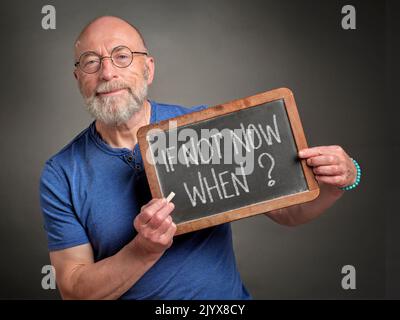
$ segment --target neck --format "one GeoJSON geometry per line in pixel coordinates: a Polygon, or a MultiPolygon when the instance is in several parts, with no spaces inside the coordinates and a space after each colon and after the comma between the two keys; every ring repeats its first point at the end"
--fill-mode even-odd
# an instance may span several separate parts
{"type": "Polygon", "coordinates": [[[97,131],[105,142],[114,148],[127,148],[133,150],[137,142],[137,132],[139,128],[150,123],[151,106],[149,102],[146,100],[140,110],[135,113],[127,122],[117,126],[111,126],[97,120],[95,124],[97,131]]]}

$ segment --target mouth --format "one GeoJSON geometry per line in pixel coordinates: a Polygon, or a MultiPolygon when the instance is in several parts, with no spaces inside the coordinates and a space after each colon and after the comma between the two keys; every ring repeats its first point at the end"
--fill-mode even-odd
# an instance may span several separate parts
{"type": "Polygon", "coordinates": [[[96,96],[111,96],[120,94],[124,91],[126,91],[126,88],[120,88],[122,89],[111,90],[113,91],[102,92],[98,92],[97,91],[96,96]]]}

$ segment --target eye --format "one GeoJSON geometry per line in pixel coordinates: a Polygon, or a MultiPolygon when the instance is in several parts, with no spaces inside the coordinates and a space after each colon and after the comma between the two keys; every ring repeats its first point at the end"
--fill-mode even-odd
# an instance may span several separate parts
{"type": "Polygon", "coordinates": [[[116,57],[116,59],[121,60],[129,59],[129,56],[126,54],[118,54],[116,57]]]}
{"type": "Polygon", "coordinates": [[[114,56],[114,59],[120,62],[123,62],[128,60],[132,57],[129,54],[122,52],[118,53],[114,56]]]}
{"type": "Polygon", "coordinates": [[[94,66],[98,64],[100,59],[99,58],[98,56],[92,55],[86,55],[81,58],[81,65],[84,67],[90,67],[94,66]]]}
{"type": "Polygon", "coordinates": [[[84,65],[87,66],[88,66],[98,63],[98,61],[93,59],[94,60],[90,60],[86,61],[84,65]]]}
{"type": "Polygon", "coordinates": [[[113,55],[113,60],[116,65],[120,67],[125,67],[129,65],[132,60],[132,56],[131,52],[123,48],[124,49],[118,50],[113,55]]]}

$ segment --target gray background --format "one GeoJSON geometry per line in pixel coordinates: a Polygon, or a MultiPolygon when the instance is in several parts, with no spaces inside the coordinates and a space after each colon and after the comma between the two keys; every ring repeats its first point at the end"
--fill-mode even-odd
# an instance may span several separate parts
{"type": "Polygon", "coordinates": [[[357,30],[347,32],[341,28],[341,9],[348,1],[62,1],[28,1],[14,0],[2,4],[0,36],[2,40],[1,61],[1,156],[0,279],[0,299],[59,299],[56,289],[46,291],[41,288],[41,267],[49,263],[46,239],[39,206],[38,184],[43,163],[90,123],[72,74],[72,44],[82,27],[98,15],[111,14],[127,19],[140,28],[156,61],[156,79],[149,96],[154,100],[185,105],[217,104],[279,87],[288,87],[294,92],[309,146],[339,144],[360,162],[364,172],[362,183],[355,191],[347,192],[343,198],[317,220],[296,228],[282,227],[261,215],[233,223],[235,248],[239,267],[245,284],[256,299],[333,299],[399,297],[400,281],[396,271],[400,265],[397,246],[395,204],[399,189],[396,183],[395,161],[400,152],[398,136],[394,134],[398,113],[391,98],[398,94],[396,86],[385,85],[395,80],[395,68],[390,66],[396,59],[390,43],[396,37],[385,23],[394,17],[390,10],[395,4],[381,1],[350,1],[357,8],[357,30]],[[41,28],[41,7],[52,3],[57,9],[57,29],[46,31],[41,28]],[[357,289],[346,291],[341,288],[341,267],[348,264],[355,265],[357,272],[357,289]]]}

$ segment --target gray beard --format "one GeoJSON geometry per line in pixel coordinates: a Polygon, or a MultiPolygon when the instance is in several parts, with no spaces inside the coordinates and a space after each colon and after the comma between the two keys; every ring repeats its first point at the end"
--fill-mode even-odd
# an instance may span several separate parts
{"type": "Polygon", "coordinates": [[[128,96],[126,93],[117,96],[101,97],[94,95],[90,97],[84,97],[85,102],[88,111],[95,119],[100,121],[109,126],[118,126],[126,122],[137,112],[141,109],[147,97],[148,91],[147,77],[148,72],[146,72],[140,81],[140,85],[134,89],[126,86],[125,82],[118,81],[100,84],[96,90],[101,92],[113,90],[121,88],[127,88],[128,96]]]}
{"type": "Polygon", "coordinates": [[[88,111],[95,119],[100,121],[109,126],[117,126],[128,121],[134,114],[140,110],[147,96],[147,82],[138,93],[133,93],[131,88],[128,89],[128,97],[113,96],[107,97],[100,97],[96,96],[85,99],[88,111]]]}

